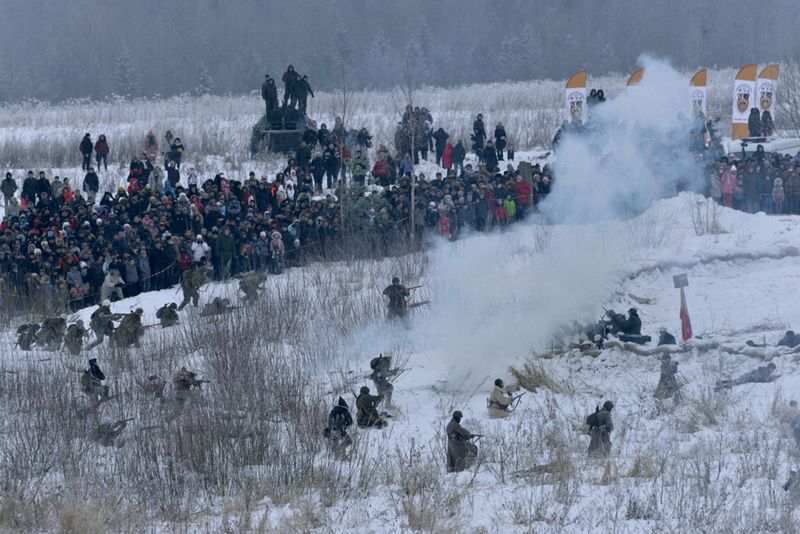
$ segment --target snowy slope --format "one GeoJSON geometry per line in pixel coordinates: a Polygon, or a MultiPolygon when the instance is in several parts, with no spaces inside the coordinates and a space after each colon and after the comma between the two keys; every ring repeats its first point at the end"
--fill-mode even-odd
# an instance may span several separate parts
{"type": "MultiPolygon", "coordinates": [[[[429,282],[417,298],[431,299],[432,305],[418,309],[408,328],[378,321],[337,342],[344,346],[351,379],[343,389],[336,364],[320,367],[318,377],[332,387],[330,402],[365,383],[369,360],[379,352],[400,351],[410,369],[395,382],[393,419],[385,430],[353,430],[356,446],[373,463],[379,489],[361,495],[352,487],[331,504],[320,495],[307,495],[292,504],[274,504],[266,500],[255,505],[247,521],[275,531],[397,532],[413,530],[483,532],[722,532],[788,531],[796,516],[790,496],[780,488],[796,461],[796,446],[784,436],[772,410],[777,398],[796,398],[800,379],[796,354],[773,351],[753,351],[754,356],[711,350],[692,350],[675,355],[684,381],[683,400],[678,406],[652,398],[659,374],[659,359],[610,348],[595,358],[574,353],[536,360],[560,390],[541,389],[526,395],[510,420],[488,420],[485,401],[495,376],[510,380],[508,366],[520,366],[547,332],[523,329],[525,317],[515,324],[516,340],[499,336],[483,358],[457,360],[431,331],[439,328],[471,341],[470,331],[481,331],[469,309],[455,327],[436,314],[452,301],[479,296],[487,307],[502,316],[508,309],[538,313],[535,292],[495,298],[481,289],[488,285],[505,290],[497,272],[527,277],[526,267],[543,260],[522,255],[494,258],[498,270],[474,275],[465,296],[440,292],[442,276],[459,277],[437,255],[459,258],[498,240],[513,241],[518,249],[535,247],[541,228],[530,224],[501,235],[471,237],[458,244],[443,243],[431,254],[432,262],[422,282],[429,282]],[[453,408],[464,411],[466,428],[483,434],[480,465],[471,471],[447,475],[444,468],[444,427],[453,408]],[[587,413],[606,398],[615,401],[613,447],[609,461],[588,460],[585,453],[589,438],[579,428],[587,413]],[[751,384],[715,394],[714,381],[737,376],[763,364],[760,353],[775,361],[781,377],[773,384],[751,384]],[[567,474],[515,477],[512,473],[558,460],[567,474]]],[[[621,311],[636,305],[644,322],[644,333],[657,337],[658,328],[665,327],[680,337],[679,296],[671,276],[687,272],[690,284],[686,292],[695,335],[736,350],[749,338],[773,346],[787,328],[799,326],[800,306],[796,298],[800,260],[800,218],[751,215],[718,208],[719,234],[698,235],[690,212],[700,198],[685,194],[659,202],[633,221],[607,223],[603,234],[625,237],[605,244],[614,261],[596,266],[588,248],[584,272],[601,267],[610,278],[581,319],[600,316],[603,306],[621,311]],[[652,304],[637,304],[629,295],[650,299],[652,304]]],[[[323,271],[333,278],[350,276],[342,264],[300,268],[267,280],[271,292],[298,280],[313,290],[323,271]]],[[[398,264],[387,259],[359,279],[345,282],[365,299],[375,299],[398,264]]],[[[174,288],[113,304],[118,313],[143,306],[146,324],[153,324],[157,307],[179,298],[174,288]]],[[[219,531],[224,524],[235,530],[243,519],[225,514],[225,501],[216,502],[192,521],[192,530],[219,531]]],[[[586,226],[556,228],[540,257],[560,253],[559,242],[592,234],[586,226]]],[[[235,282],[207,285],[201,293],[201,303],[215,296],[236,296],[235,282]]],[[[169,331],[148,329],[147,337],[169,335],[169,331]]],[[[572,282],[567,274],[552,278],[554,284],[572,282]]],[[[3,362],[6,369],[25,368],[21,362],[3,362]]],[[[180,318],[195,318],[197,310],[187,309],[180,318]]],[[[87,322],[92,308],[77,313],[87,322]]],[[[167,532],[175,525],[160,524],[167,532]]]]}

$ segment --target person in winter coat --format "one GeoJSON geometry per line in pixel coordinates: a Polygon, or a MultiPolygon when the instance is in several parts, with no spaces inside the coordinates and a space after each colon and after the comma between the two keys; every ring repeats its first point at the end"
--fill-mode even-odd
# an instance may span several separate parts
{"type": "Polygon", "coordinates": [[[182,154],[185,152],[185,148],[181,141],[180,137],[175,137],[173,142],[170,146],[171,161],[175,162],[176,169],[180,169],[181,165],[182,154]]]}
{"type": "Polygon", "coordinates": [[[460,139],[453,149],[452,156],[452,161],[456,174],[460,176],[463,172],[463,168],[466,155],[466,149],[462,141],[460,139]]]}
{"type": "Polygon", "coordinates": [[[204,264],[206,260],[210,258],[210,247],[203,239],[203,235],[197,234],[195,241],[191,246],[192,260],[195,264],[204,264]]]}
{"type": "Polygon", "coordinates": [[[353,424],[353,420],[349,411],[349,407],[344,399],[340,396],[336,405],[329,414],[328,421],[328,426],[324,429],[323,433],[334,453],[340,455],[344,454],[345,450],[353,443],[346,430],[353,424]]]}
{"type": "Polygon", "coordinates": [[[226,226],[217,240],[215,244],[215,254],[217,262],[217,268],[221,278],[226,280],[235,270],[234,260],[235,262],[236,244],[235,239],[231,232],[230,227],[226,226]]]}
{"type": "Polygon", "coordinates": [[[473,142],[473,149],[478,156],[480,156],[483,150],[486,137],[486,132],[482,114],[478,114],[473,124],[473,134],[472,138],[473,142]]]}
{"type": "Polygon", "coordinates": [[[291,108],[295,108],[296,96],[296,85],[300,80],[300,76],[294,69],[293,65],[288,65],[287,70],[283,75],[282,78],[284,85],[283,106],[286,107],[288,102],[291,108]]]}
{"type": "Polygon", "coordinates": [[[772,191],[772,196],[774,204],[774,214],[783,214],[783,209],[785,197],[783,185],[783,182],[781,178],[775,178],[772,191]]]}
{"type": "Polygon", "coordinates": [[[4,179],[0,185],[0,190],[4,197],[4,207],[7,207],[11,198],[13,198],[16,191],[18,187],[14,178],[11,172],[7,172],[4,179]]]}
{"type": "Polygon", "coordinates": [[[364,150],[360,148],[357,148],[354,156],[350,163],[353,180],[357,183],[364,185],[367,172],[369,171],[369,160],[364,150]]]}
{"type": "Polygon", "coordinates": [[[153,130],[149,130],[145,138],[144,146],[143,150],[146,155],[148,160],[152,163],[154,163],[159,151],[159,147],[158,143],[157,138],[153,130]]]}
{"type": "Polygon", "coordinates": [[[265,101],[266,111],[267,113],[272,110],[278,108],[278,100],[277,89],[274,81],[269,75],[265,75],[265,80],[262,85],[261,92],[262,99],[265,101]]]}
{"type": "Polygon", "coordinates": [[[502,123],[498,122],[494,131],[495,145],[496,153],[498,161],[504,161],[504,151],[506,147],[506,133],[502,123]]]}
{"type": "Polygon", "coordinates": [[[722,199],[723,206],[730,208],[733,208],[733,197],[734,193],[738,188],[738,179],[735,166],[732,166],[724,172],[720,178],[721,183],[722,199]]]}
{"type": "Polygon", "coordinates": [[[83,157],[82,170],[88,170],[91,165],[91,158],[94,145],[91,139],[90,133],[86,133],[79,146],[79,150],[83,157]]]}
{"type": "Polygon", "coordinates": [[[446,148],[449,135],[440,127],[431,135],[435,143],[436,161],[437,165],[440,165],[446,148]]]}
{"type": "Polygon", "coordinates": [[[25,207],[34,205],[37,199],[39,186],[38,181],[34,176],[33,171],[29,171],[23,183],[21,194],[21,199],[25,201],[24,203],[25,207]]]}
{"type": "Polygon", "coordinates": [[[454,146],[448,141],[442,153],[441,159],[442,165],[449,172],[453,165],[453,154],[454,146]]]}
{"type": "Polygon", "coordinates": [[[116,295],[118,300],[122,300],[124,297],[122,289],[125,285],[118,270],[114,269],[110,269],[103,282],[101,289],[101,295],[100,299],[103,301],[109,300],[112,295],[116,295]]]}
{"type": "Polygon", "coordinates": [[[447,472],[459,472],[469,468],[473,464],[478,452],[477,446],[469,441],[479,436],[471,433],[461,426],[460,422],[463,416],[461,411],[456,410],[446,428],[447,446],[447,472]]]}
{"type": "Polygon", "coordinates": [[[482,158],[481,158],[485,165],[487,172],[492,173],[497,172],[498,166],[497,153],[493,144],[492,141],[488,141],[485,147],[482,152],[482,158]]]}
{"type": "Polygon", "coordinates": [[[298,101],[298,108],[301,113],[305,113],[307,108],[307,99],[309,95],[314,99],[315,96],[311,87],[308,81],[308,75],[303,75],[296,83],[294,89],[297,101],[298,101]]]}
{"type": "Polygon", "coordinates": [[[761,133],[763,137],[768,137],[774,135],[774,123],[770,111],[766,110],[761,113],[761,133]]]}
{"type": "Polygon", "coordinates": [[[760,137],[762,128],[760,115],[757,108],[751,108],[749,118],[748,116],[748,121],[749,137],[760,137]]]}
{"type": "Polygon", "coordinates": [[[488,416],[493,419],[502,418],[508,418],[511,414],[511,407],[514,400],[512,394],[513,388],[509,388],[505,387],[503,380],[498,378],[494,381],[494,386],[487,401],[488,416]]]}
{"type": "Polygon", "coordinates": [[[331,189],[338,175],[341,163],[341,157],[338,149],[334,146],[333,142],[329,142],[322,155],[322,159],[325,165],[327,181],[327,188],[331,189]]]}
{"type": "Polygon", "coordinates": [[[173,190],[175,189],[180,182],[180,173],[178,165],[173,160],[168,164],[167,171],[167,180],[173,190]]]}
{"type": "Polygon", "coordinates": [[[379,185],[386,187],[390,184],[391,169],[387,162],[385,154],[381,153],[379,156],[372,169],[372,175],[379,185]]]}
{"type": "Polygon", "coordinates": [[[603,405],[602,409],[597,412],[594,423],[590,425],[588,431],[591,438],[588,450],[588,455],[594,457],[608,457],[611,447],[610,434],[614,428],[611,416],[611,411],[615,405],[610,401],[606,401],[603,405]]]}
{"type": "Polygon", "coordinates": [[[107,160],[109,152],[109,147],[106,138],[106,136],[101,134],[98,139],[94,146],[95,155],[97,167],[98,171],[102,162],[104,168],[107,172],[107,160]]]}

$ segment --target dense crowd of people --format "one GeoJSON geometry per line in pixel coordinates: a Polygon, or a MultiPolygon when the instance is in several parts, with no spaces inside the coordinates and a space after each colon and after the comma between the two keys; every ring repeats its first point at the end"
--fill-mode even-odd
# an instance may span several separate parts
{"type": "MultiPolygon", "coordinates": [[[[467,164],[462,142],[453,147],[443,129],[425,131],[426,149],[431,142],[443,169],[431,177],[415,172],[415,211],[411,211],[412,157],[408,150],[391,152],[382,145],[376,148],[374,164],[369,159],[371,137],[365,128],[344,133],[339,120],[333,129],[308,127],[302,143],[281,172],[271,177],[249,175],[236,180],[221,173],[203,178],[191,166],[183,176],[180,167],[183,144],[167,131],[161,153],[154,132],[146,133],[141,155],[131,159],[126,186],[100,193],[100,179],[90,163],[81,184],[73,184],[67,179],[30,171],[18,189],[17,179],[9,172],[0,185],[6,208],[0,228],[0,298],[39,303],[52,313],[174,286],[191,266],[208,265],[218,280],[249,271],[273,269],[278,264],[289,267],[355,253],[379,256],[403,251],[412,239],[421,243],[429,232],[454,240],[468,230],[489,231],[523,218],[540,199],[549,193],[552,179],[549,168],[526,164],[500,170],[496,164],[504,149],[483,149],[476,164],[467,164]],[[159,153],[164,157],[166,172],[157,164],[159,153]],[[343,158],[339,147],[353,155],[343,158]],[[328,190],[321,188],[326,175],[328,190]]],[[[85,165],[91,136],[87,134],[79,146],[85,165]]],[[[108,142],[102,137],[105,148],[102,163],[106,162],[108,142]]],[[[419,144],[422,159],[430,156],[419,144]]],[[[409,112],[423,114],[421,108],[409,112]]]]}

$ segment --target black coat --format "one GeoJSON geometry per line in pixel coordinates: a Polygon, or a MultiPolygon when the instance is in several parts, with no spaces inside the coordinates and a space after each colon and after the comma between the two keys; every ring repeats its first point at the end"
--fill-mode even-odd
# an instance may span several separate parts
{"type": "Polygon", "coordinates": [[[0,185],[0,190],[4,195],[8,197],[12,196],[18,187],[13,177],[5,178],[0,185]]]}
{"type": "Polygon", "coordinates": [[[38,179],[31,177],[24,179],[21,196],[29,200],[35,200],[38,193],[38,179]]]}
{"type": "Polygon", "coordinates": [[[462,163],[466,156],[466,150],[463,144],[459,142],[453,149],[452,158],[453,163],[462,163]]]}
{"type": "Polygon", "coordinates": [[[495,148],[499,150],[504,150],[506,146],[506,133],[503,127],[495,128],[494,134],[495,140],[495,148]]]}
{"type": "Polygon", "coordinates": [[[486,146],[483,151],[482,158],[485,163],[486,167],[488,171],[492,172],[497,169],[498,160],[497,158],[497,154],[494,147],[490,146],[486,146]]]}
{"type": "Polygon", "coordinates": [[[96,173],[92,172],[86,174],[84,179],[83,186],[83,191],[86,192],[95,192],[95,193],[99,191],[99,179],[96,173]]]}
{"type": "Polygon", "coordinates": [[[441,127],[432,134],[435,141],[435,145],[437,152],[443,152],[446,146],[447,140],[449,139],[449,135],[441,127]]]}
{"type": "Polygon", "coordinates": [[[476,119],[473,123],[473,132],[476,138],[480,138],[482,140],[486,138],[486,133],[484,124],[482,119],[476,119]]]}
{"type": "Polygon", "coordinates": [[[93,151],[93,145],[92,141],[90,137],[84,137],[79,145],[79,149],[82,154],[87,155],[91,155],[93,151]]]}
{"type": "Polygon", "coordinates": [[[349,411],[346,406],[337,405],[330,411],[328,424],[331,431],[344,431],[353,424],[353,420],[349,411]]]}

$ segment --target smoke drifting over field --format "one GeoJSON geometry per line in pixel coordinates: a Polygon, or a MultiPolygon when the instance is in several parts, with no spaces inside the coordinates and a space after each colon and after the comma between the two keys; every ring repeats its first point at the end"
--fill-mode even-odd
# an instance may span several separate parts
{"type": "Polygon", "coordinates": [[[630,249],[620,220],[644,211],[652,202],[679,182],[692,183],[700,174],[687,148],[689,143],[689,110],[686,79],[665,63],[646,58],[641,61],[647,73],[639,86],[590,111],[591,126],[586,133],[564,135],[557,155],[555,188],[540,208],[549,225],[528,224],[502,234],[476,236],[451,245],[440,247],[433,253],[429,278],[436,299],[429,314],[417,326],[459,371],[502,372],[509,363],[528,354],[530,350],[548,348],[556,330],[577,320],[596,319],[601,305],[614,290],[630,249]]]}

